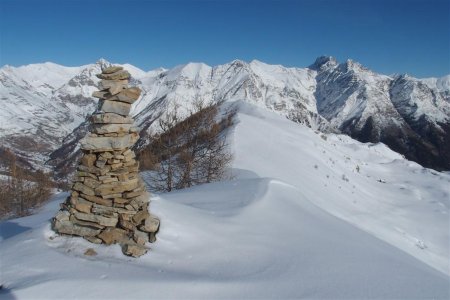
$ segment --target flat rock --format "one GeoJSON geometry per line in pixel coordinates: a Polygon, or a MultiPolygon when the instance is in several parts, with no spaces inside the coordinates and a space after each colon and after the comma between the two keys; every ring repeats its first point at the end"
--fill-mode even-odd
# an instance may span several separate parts
{"type": "Polygon", "coordinates": [[[108,67],[104,69],[102,69],[102,73],[105,74],[109,74],[114,73],[118,71],[123,70],[123,67],[119,66],[112,66],[108,67]]]}
{"type": "Polygon", "coordinates": [[[125,117],[129,114],[131,108],[131,104],[117,101],[103,100],[100,106],[100,110],[106,113],[115,113],[121,115],[125,117]]]}
{"type": "Polygon", "coordinates": [[[132,190],[138,186],[138,179],[134,179],[126,182],[114,182],[106,184],[101,185],[95,189],[95,194],[98,195],[107,195],[121,193],[132,190]]]}
{"type": "Polygon", "coordinates": [[[99,88],[101,91],[106,90],[112,95],[116,95],[117,94],[121,91],[127,87],[128,81],[129,80],[101,80],[99,84],[99,88]]]}
{"type": "Polygon", "coordinates": [[[98,134],[113,133],[117,133],[124,132],[126,133],[130,131],[130,129],[134,126],[131,124],[97,124],[93,126],[93,132],[98,134]]]}
{"type": "Polygon", "coordinates": [[[119,80],[126,79],[130,78],[130,75],[128,71],[124,70],[118,70],[118,71],[111,73],[97,74],[96,76],[101,79],[112,80],[119,80]]]}
{"type": "Polygon", "coordinates": [[[93,114],[91,118],[93,123],[98,124],[131,124],[134,122],[132,118],[128,116],[126,117],[123,116],[118,114],[112,113],[102,113],[100,114],[93,114]]]}
{"type": "Polygon", "coordinates": [[[95,196],[83,195],[79,196],[82,197],[88,201],[102,205],[107,206],[112,206],[113,203],[112,200],[110,200],[95,196]]]}
{"type": "Polygon", "coordinates": [[[105,99],[116,101],[124,102],[132,104],[133,103],[139,98],[141,94],[141,90],[137,87],[132,87],[124,89],[117,94],[113,96],[108,97],[108,95],[104,95],[107,97],[105,99]]]}
{"type": "Polygon", "coordinates": [[[54,223],[53,227],[55,231],[61,234],[75,235],[80,236],[95,236],[101,232],[101,229],[96,229],[89,227],[82,226],[76,225],[69,221],[60,221],[56,220],[54,223]]]}
{"type": "Polygon", "coordinates": [[[95,193],[93,189],[87,186],[80,182],[76,182],[73,186],[72,189],[80,192],[87,195],[95,195],[95,193]]]}
{"type": "Polygon", "coordinates": [[[106,217],[98,215],[75,212],[74,215],[77,219],[91,222],[99,224],[104,226],[115,227],[118,222],[118,218],[116,217],[106,217]]]}
{"type": "Polygon", "coordinates": [[[121,137],[115,137],[87,136],[80,141],[82,149],[86,150],[97,151],[97,152],[110,150],[112,149],[117,150],[129,148],[135,144],[139,138],[138,134],[134,133],[130,133],[125,135],[121,137]]]}

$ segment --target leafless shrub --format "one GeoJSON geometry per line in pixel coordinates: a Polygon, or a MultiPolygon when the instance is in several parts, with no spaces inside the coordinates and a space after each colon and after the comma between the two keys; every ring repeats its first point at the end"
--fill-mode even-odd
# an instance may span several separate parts
{"type": "Polygon", "coordinates": [[[176,108],[159,120],[159,125],[162,130],[161,134],[154,135],[150,144],[139,153],[139,158],[142,170],[151,170],[151,189],[158,191],[171,191],[175,189],[180,189],[203,183],[215,181],[224,178],[227,165],[231,162],[232,156],[228,152],[228,148],[223,135],[224,130],[232,125],[235,112],[228,112],[219,119],[217,105],[204,107],[203,102],[199,101],[186,119],[180,122],[176,108]]]}

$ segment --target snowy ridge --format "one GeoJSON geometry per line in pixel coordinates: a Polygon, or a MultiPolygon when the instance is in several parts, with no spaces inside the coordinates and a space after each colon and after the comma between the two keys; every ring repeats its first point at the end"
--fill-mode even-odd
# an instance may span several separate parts
{"type": "Polygon", "coordinates": [[[49,221],[66,195],[62,194],[36,215],[0,223],[3,294],[20,299],[35,297],[64,299],[85,298],[131,299],[216,298],[354,298],[447,299],[449,295],[449,229],[447,225],[450,206],[449,175],[425,169],[402,158],[382,144],[361,144],[344,135],[322,134],[289,121],[274,113],[240,101],[226,104],[238,107],[237,123],[228,136],[235,158],[232,171],[235,176],[233,180],[203,185],[180,191],[152,196],[152,210],[162,221],[157,243],[152,244],[148,254],[138,259],[124,258],[118,246],[93,245],[79,238],[56,237],[50,229],[49,221]],[[92,258],[82,255],[87,248],[94,248],[98,255],[92,258]],[[262,140],[268,141],[264,147],[254,148],[262,140]]]}
{"type": "MultiPolygon", "coordinates": [[[[398,76],[392,77],[378,74],[351,60],[339,64],[333,57],[320,57],[309,68],[289,68],[278,65],[269,65],[256,60],[249,63],[239,60],[212,67],[202,63],[190,63],[167,70],[162,68],[146,72],[129,64],[123,65],[132,75],[132,85],[138,85],[143,91],[142,97],[133,105],[132,113],[142,131],[153,132],[158,130],[155,121],[165,113],[177,107],[181,116],[187,115],[199,100],[205,103],[242,100],[323,132],[341,131],[363,142],[383,142],[410,159],[440,170],[450,169],[450,152],[447,146],[450,142],[450,101],[449,76],[419,80],[408,76],[398,76]]],[[[0,69],[0,97],[4,108],[0,113],[0,138],[4,145],[24,155],[37,155],[35,162],[39,165],[54,151],[71,132],[85,122],[87,116],[95,110],[96,102],[90,95],[99,80],[95,76],[103,65],[110,64],[102,58],[95,64],[79,67],[69,68],[49,63],[33,65],[16,68],[6,66],[0,69]]],[[[82,136],[82,132],[74,135],[82,136]]]]}

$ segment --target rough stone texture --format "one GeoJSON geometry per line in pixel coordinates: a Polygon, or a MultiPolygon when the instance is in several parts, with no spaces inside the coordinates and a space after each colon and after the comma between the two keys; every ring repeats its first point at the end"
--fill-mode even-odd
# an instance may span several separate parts
{"type": "Polygon", "coordinates": [[[115,113],[123,116],[127,116],[129,113],[131,108],[131,104],[117,101],[103,100],[102,101],[100,109],[100,110],[107,113],[115,113]]]}
{"type": "Polygon", "coordinates": [[[139,88],[135,87],[131,87],[123,90],[119,93],[111,97],[106,97],[103,99],[114,100],[124,102],[132,104],[133,103],[140,97],[141,91],[139,88]]]}
{"type": "Polygon", "coordinates": [[[133,126],[132,124],[103,124],[101,125],[97,125],[93,127],[93,132],[97,134],[116,133],[129,132],[130,130],[133,126]]]}
{"type": "Polygon", "coordinates": [[[132,147],[136,143],[139,138],[138,134],[134,133],[130,133],[120,137],[91,136],[87,136],[80,141],[82,150],[86,150],[102,151],[113,150],[121,150],[132,147]]]}
{"type": "Polygon", "coordinates": [[[122,68],[124,67],[118,66],[112,66],[108,67],[102,70],[102,74],[109,74],[117,72],[124,69],[122,68]]]}
{"type": "Polygon", "coordinates": [[[119,80],[126,79],[130,78],[130,74],[125,70],[120,70],[113,73],[99,74],[96,75],[96,76],[101,79],[112,80],[119,80]]]}
{"type": "Polygon", "coordinates": [[[92,119],[93,123],[100,124],[132,124],[134,120],[130,117],[126,117],[113,113],[103,113],[101,114],[93,114],[92,119]]]}
{"type": "Polygon", "coordinates": [[[125,244],[122,248],[123,253],[130,256],[136,257],[144,255],[147,251],[147,250],[148,249],[143,246],[136,244],[125,244]]]}
{"type": "MultiPolygon", "coordinates": [[[[101,91],[94,92],[93,96],[100,99],[98,111],[92,116],[92,132],[81,141],[81,148],[83,152],[72,187],[72,192],[52,221],[53,229],[60,234],[80,236],[92,243],[99,244],[108,244],[120,243],[124,254],[135,257],[145,254],[148,249],[144,245],[149,242],[156,242],[155,234],[159,228],[159,219],[148,213],[149,195],[146,191],[144,183],[139,175],[139,164],[136,160],[136,155],[131,149],[139,137],[137,130],[133,125],[133,119],[128,114],[132,103],[139,98],[141,91],[136,87],[127,88],[129,74],[120,67],[111,67],[104,70],[98,77],[103,79],[100,84],[101,91]]],[[[89,251],[86,255],[94,254],[89,251]]]]}

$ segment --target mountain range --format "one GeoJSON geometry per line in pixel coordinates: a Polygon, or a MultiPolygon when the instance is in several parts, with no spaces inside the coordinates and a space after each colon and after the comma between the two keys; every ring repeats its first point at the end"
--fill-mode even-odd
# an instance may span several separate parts
{"type": "MultiPolygon", "coordinates": [[[[439,170],[450,170],[450,75],[440,78],[419,79],[406,75],[385,75],[376,73],[351,60],[339,63],[332,57],[321,56],[307,68],[286,67],[279,65],[271,65],[255,60],[249,63],[239,60],[212,67],[202,63],[190,63],[170,69],[161,68],[147,72],[128,64],[121,65],[133,75],[131,85],[138,85],[143,91],[141,98],[133,105],[132,113],[141,131],[141,144],[146,142],[147,134],[158,131],[155,121],[166,112],[176,109],[181,116],[186,116],[199,101],[205,103],[226,102],[240,100],[271,111],[321,132],[341,132],[363,142],[384,143],[407,158],[427,167],[439,170]]],[[[101,58],[97,63],[78,67],[66,67],[51,63],[35,64],[18,67],[5,66],[0,69],[0,99],[2,106],[0,113],[0,141],[3,148],[10,148],[36,167],[66,167],[69,158],[76,153],[78,140],[84,136],[88,126],[87,117],[96,110],[96,101],[91,96],[99,80],[95,75],[105,66],[112,64],[101,58]]]]}

